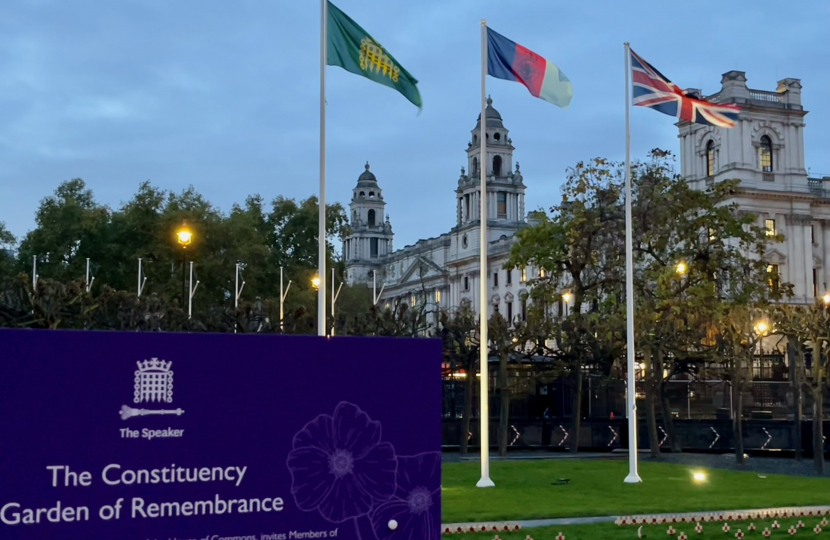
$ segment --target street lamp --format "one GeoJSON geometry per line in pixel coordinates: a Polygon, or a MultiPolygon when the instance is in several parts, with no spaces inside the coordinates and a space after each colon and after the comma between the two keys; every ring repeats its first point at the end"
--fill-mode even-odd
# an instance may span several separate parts
{"type": "Polygon", "coordinates": [[[769,324],[764,320],[760,320],[754,325],[754,329],[759,338],[759,352],[761,369],[765,368],[764,367],[764,348],[763,350],[764,337],[770,329],[769,324]]]}
{"type": "Polygon", "coordinates": [[[315,290],[319,290],[321,284],[321,280],[319,276],[320,275],[316,275],[312,277],[311,282],[312,286],[315,290]]]}
{"type": "Polygon", "coordinates": [[[825,306],[826,306],[830,305],[830,292],[826,292],[823,296],[822,299],[825,306]]]}
{"type": "Polygon", "coordinates": [[[675,269],[675,270],[678,275],[684,275],[688,272],[688,268],[687,264],[683,261],[681,261],[676,264],[675,269]]]}
{"type": "Polygon", "coordinates": [[[181,297],[182,301],[182,308],[184,305],[186,282],[186,250],[189,245],[191,245],[193,238],[193,233],[189,227],[186,220],[185,220],[176,232],[176,237],[177,241],[182,247],[183,258],[182,269],[182,293],[181,297]]]}
{"type": "Polygon", "coordinates": [[[759,336],[764,336],[769,329],[768,323],[764,320],[760,320],[755,324],[754,328],[756,332],[759,336]]]}
{"type": "Polygon", "coordinates": [[[565,304],[565,315],[567,318],[568,312],[568,310],[570,302],[573,297],[572,292],[571,294],[568,290],[566,292],[562,294],[562,298],[565,304]]]}

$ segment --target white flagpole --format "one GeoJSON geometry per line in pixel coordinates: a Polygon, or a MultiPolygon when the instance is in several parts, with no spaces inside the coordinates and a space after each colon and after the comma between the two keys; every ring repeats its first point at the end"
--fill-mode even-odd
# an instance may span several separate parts
{"type": "Polygon", "coordinates": [[[627,483],[636,483],[643,482],[638,473],[637,426],[634,331],[634,306],[632,204],[630,149],[630,114],[631,100],[630,96],[631,84],[630,48],[628,41],[624,44],[625,58],[625,97],[626,101],[625,112],[626,126],[625,141],[626,163],[625,190],[626,287],[627,358],[627,395],[629,446],[629,473],[623,482],[627,483]]]}
{"type": "Polygon", "coordinates": [[[319,194],[318,254],[318,275],[321,282],[318,291],[318,336],[326,336],[326,331],[326,215],[325,192],[325,121],[326,117],[325,104],[325,71],[327,60],[327,0],[321,0],[321,40],[320,89],[320,129],[319,194]]]}
{"type": "Polygon", "coordinates": [[[487,71],[487,31],[486,20],[481,20],[481,91],[480,142],[480,277],[480,425],[481,478],[476,485],[481,488],[494,487],[494,483],[490,477],[489,448],[489,386],[488,363],[489,353],[488,330],[487,287],[488,272],[487,261],[487,223],[488,213],[486,177],[487,164],[486,157],[486,99],[485,82],[487,71]]]}

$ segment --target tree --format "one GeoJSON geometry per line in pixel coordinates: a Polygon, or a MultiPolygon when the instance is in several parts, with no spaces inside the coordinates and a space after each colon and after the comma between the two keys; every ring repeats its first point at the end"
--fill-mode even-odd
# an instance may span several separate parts
{"type": "Polygon", "coordinates": [[[33,257],[37,258],[38,265],[37,272],[42,277],[68,281],[85,276],[86,257],[92,258],[106,249],[106,230],[110,217],[109,209],[95,202],[93,195],[82,179],[77,178],[60,184],[53,195],[42,200],[36,214],[37,228],[26,235],[21,242],[19,249],[19,267],[21,271],[31,272],[33,257]]]}
{"type": "Polygon", "coordinates": [[[15,237],[8,230],[5,223],[0,220],[0,281],[5,277],[9,277],[14,273],[15,261],[12,250],[16,243],[15,237]]]}
{"type": "MultiPolygon", "coordinates": [[[[96,203],[92,193],[79,178],[59,185],[54,195],[43,200],[37,213],[37,227],[24,238],[19,250],[18,269],[30,273],[32,256],[37,256],[39,276],[65,281],[83,277],[89,257],[96,290],[108,286],[116,290],[137,292],[138,259],[142,258],[142,274],[147,280],[141,296],[155,294],[169,298],[183,308],[187,303],[187,296],[182,298],[182,278],[189,279],[189,261],[193,262],[194,278],[201,283],[194,299],[194,311],[221,305],[233,308],[236,264],[240,263],[245,287],[240,302],[258,297],[279,299],[279,277],[281,266],[286,280],[294,281],[285,303],[285,311],[292,318],[291,331],[313,332],[317,313],[317,294],[310,284],[317,267],[317,199],[312,197],[299,202],[281,197],[274,200],[269,208],[258,194],[248,197],[243,205],[235,205],[227,215],[217,209],[191,186],[180,193],[173,193],[153,187],[149,182],[143,182],[134,196],[114,211],[96,203]],[[193,232],[193,243],[184,250],[176,241],[175,232],[185,221],[193,232]]],[[[346,217],[342,206],[336,203],[327,207],[327,267],[335,269],[337,283],[343,280],[344,266],[335,256],[334,241],[342,232],[346,217]]],[[[365,306],[364,302],[354,306],[361,311],[365,306]]],[[[348,311],[351,302],[340,304],[348,311]]]]}
{"type": "Polygon", "coordinates": [[[467,303],[452,312],[444,310],[440,314],[440,321],[438,335],[442,340],[444,357],[451,374],[463,375],[463,392],[464,400],[459,432],[460,438],[460,453],[465,456],[468,451],[468,435],[471,431],[471,420],[473,412],[474,388],[480,360],[479,348],[480,344],[479,326],[476,315],[467,303]]]}
{"type": "Polygon", "coordinates": [[[813,439],[812,443],[815,469],[818,474],[823,475],[825,468],[824,458],[823,407],[830,370],[830,315],[827,306],[817,305],[809,306],[797,306],[783,305],[776,308],[773,315],[776,330],[786,337],[794,354],[787,359],[794,364],[795,378],[794,384],[808,392],[813,402],[813,439]]]}
{"type": "Polygon", "coordinates": [[[568,290],[573,300],[563,331],[556,336],[560,359],[566,363],[573,391],[573,414],[571,452],[578,452],[578,436],[581,420],[583,374],[584,368],[597,369],[604,362],[615,361],[606,355],[598,337],[611,334],[621,305],[619,293],[623,275],[622,201],[623,172],[620,165],[600,158],[587,163],[581,162],[569,170],[560,204],[551,208],[550,218],[540,213],[534,214],[537,223],[520,231],[507,265],[511,268],[532,265],[540,269],[538,278],[532,280],[531,300],[544,308],[544,313],[550,315],[550,306],[558,304],[563,293],[568,290]]]}
{"type": "Polygon", "coordinates": [[[733,431],[736,465],[744,465],[743,420],[743,411],[744,395],[753,377],[753,359],[760,340],[770,332],[771,324],[766,317],[766,310],[760,307],[746,304],[732,307],[724,311],[724,317],[719,321],[720,335],[720,352],[724,361],[725,375],[732,387],[733,431]]]}
{"type": "Polygon", "coordinates": [[[634,205],[636,318],[637,340],[643,352],[648,422],[652,455],[659,456],[655,406],[659,405],[662,421],[666,428],[670,447],[674,451],[681,451],[669,405],[667,383],[682,372],[692,378],[704,360],[713,358],[713,322],[723,318],[723,310],[769,296],[764,255],[772,241],[782,241],[781,236],[769,237],[763,229],[755,225],[755,216],[750,214],[738,215],[736,204],[729,204],[738,181],[721,182],[703,190],[692,189],[674,170],[672,153],[656,149],[650,152],[648,161],[635,164],[631,172],[635,195],[634,205]],[[728,290],[723,283],[728,276],[728,290]]]}

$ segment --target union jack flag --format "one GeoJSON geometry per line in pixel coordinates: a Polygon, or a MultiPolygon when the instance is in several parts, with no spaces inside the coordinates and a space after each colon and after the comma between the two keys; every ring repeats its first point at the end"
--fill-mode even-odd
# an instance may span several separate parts
{"type": "Polygon", "coordinates": [[[739,109],[736,105],[728,104],[716,104],[705,100],[695,93],[683,90],[673,83],[633,51],[629,49],[631,56],[631,65],[633,89],[633,105],[651,108],[663,113],[689,122],[725,128],[731,128],[735,126],[735,121],[738,117],[739,109]]]}

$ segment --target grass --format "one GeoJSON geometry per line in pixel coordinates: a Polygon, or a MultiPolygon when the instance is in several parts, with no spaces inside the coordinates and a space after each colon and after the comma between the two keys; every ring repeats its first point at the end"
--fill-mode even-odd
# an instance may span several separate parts
{"type": "MultiPolygon", "coordinates": [[[[443,523],[538,519],[565,517],[620,515],[725,510],[830,504],[830,484],[827,479],[771,475],[761,478],[755,473],[713,469],[706,471],[707,481],[698,484],[692,481],[692,468],[673,464],[641,462],[640,469],[643,484],[623,484],[628,468],[627,461],[558,459],[543,461],[496,461],[491,464],[491,476],[498,487],[489,489],[476,489],[475,484],[479,477],[479,464],[474,462],[444,464],[443,470],[443,523]],[[570,485],[551,485],[559,478],[570,478],[570,485]]],[[[502,535],[503,540],[513,537],[502,535]]]]}
{"type": "MultiPolygon", "coordinates": [[[[769,539],[778,540],[791,537],[787,531],[789,527],[797,525],[798,519],[783,519],[778,521],[781,526],[779,529],[772,529],[772,520],[757,521],[753,522],[757,528],[753,533],[748,531],[749,522],[738,522],[730,523],[730,531],[725,534],[721,528],[723,523],[706,523],[701,534],[696,534],[693,524],[675,525],[676,533],[672,536],[667,534],[668,526],[644,526],[642,530],[643,537],[652,540],[659,539],[676,540],[682,530],[690,540],[704,540],[709,539],[732,540],[739,528],[744,534],[744,540],[766,540],[762,533],[765,527],[769,527],[772,533],[769,539]]],[[[567,540],[633,540],[638,538],[636,526],[619,526],[612,524],[597,524],[595,525],[580,525],[546,528],[533,528],[511,533],[498,533],[499,540],[524,540],[529,536],[534,540],[555,540],[558,533],[562,532],[567,540]]],[[[824,527],[820,536],[814,533],[813,528],[822,518],[803,518],[804,528],[799,530],[797,536],[802,537],[827,538],[828,527],[824,527]]],[[[444,540],[492,540],[497,533],[482,533],[478,534],[461,534],[443,535],[444,540]]]]}

